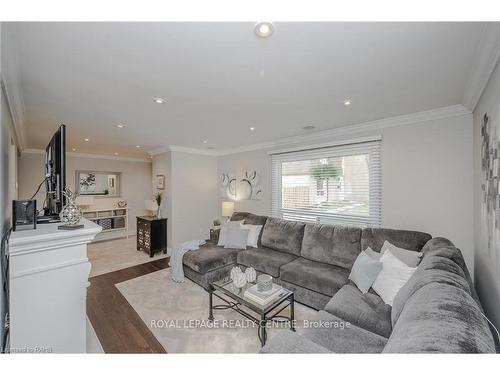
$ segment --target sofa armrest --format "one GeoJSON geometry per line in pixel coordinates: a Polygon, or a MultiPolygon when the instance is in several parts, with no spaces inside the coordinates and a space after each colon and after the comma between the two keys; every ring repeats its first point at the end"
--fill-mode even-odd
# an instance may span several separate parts
{"type": "Polygon", "coordinates": [[[287,330],[281,332],[271,339],[268,342],[260,351],[260,353],[269,354],[287,354],[310,353],[331,353],[329,350],[294,332],[287,330]]]}

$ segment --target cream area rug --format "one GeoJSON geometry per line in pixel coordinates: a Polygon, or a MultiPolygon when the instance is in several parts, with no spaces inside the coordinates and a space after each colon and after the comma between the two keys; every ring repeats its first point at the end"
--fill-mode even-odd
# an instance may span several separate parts
{"type": "MultiPolygon", "coordinates": [[[[116,286],[152,332],[168,353],[258,353],[261,347],[257,334],[257,326],[233,310],[214,310],[214,323],[208,322],[209,306],[209,295],[204,289],[187,279],[184,283],[177,283],[171,280],[171,268],[162,270],[117,284],[116,286]]],[[[316,311],[300,304],[295,302],[295,317],[297,321],[297,333],[301,330],[303,320],[315,320],[316,311]]],[[[278,323],[267,329],[268,340],[283,329],[290,328],[278,323]]],[[[214,304],[223,304],[220,299],[214,296],[214,304]]],[[[280,315],[289,316],[289,311],[287,307],[280,315]]]]}
{"type": "Polygon", "coordinates": [[[167,255],[159,252],[152,258],[145,252],[136,250],[136,236],[131,236],[128,238],[95,242],[88,245],[87,255],[91,264],[91,270],[89,278],[136,265],[149,262],[167,257],[167,255]]]}

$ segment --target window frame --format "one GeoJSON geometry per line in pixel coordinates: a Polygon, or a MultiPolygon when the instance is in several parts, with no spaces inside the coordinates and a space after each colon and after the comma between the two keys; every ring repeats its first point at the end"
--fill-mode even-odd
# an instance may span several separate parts
{"type": "Polygon", "coordinates": [[[381,152],[381,136],[352,140],[339,143],[318,145],[305,148],[270,152],[271,158],[272,191],[271,196],[272,216],[292,220],[321,223],[342,222],[338,225],[348,225],[366,227],[380,227],[382,219],[382,183],[381,152]],[[368,216],[351,214],[327,213],[319,211],[298,209],[282,209],[282,164],[288,162],[350,156],[368,154],[369,192],[369,212],[368,216]]]}

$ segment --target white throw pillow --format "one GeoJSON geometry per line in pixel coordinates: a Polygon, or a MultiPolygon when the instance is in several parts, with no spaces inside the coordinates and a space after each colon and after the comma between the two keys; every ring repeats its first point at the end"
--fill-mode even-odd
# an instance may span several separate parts
{"type": "Polygon", "coordinates": [[[388,250],[390,250],[394,256],[403,262],[410,267],[417,267],[422,259],[423,253],[421,252],[413,251],[397,247],[391,243],[386,240],[382,246],[381,250],[381,254],[388,250]]]}
{"type": "Polygon", "coordinates": [[[416,269],[408,266],[392,254],[391,250],[386,250],[380,259],[382,265],[382,269],[375,280],[372,286],[373,290],[381,297],[384,302],[392,307],[394,299],[399,290],[401,289],[412,276],[416,269]]]}
{"type": "Polygon", "coordinates": [[[255,225],[245,224],[240,227],[244,229],[249,229],[249,233],[248,237],[247,246],[257,248],[258,246],[258,239],[263,225],[255,225]]]}
{"type": "Polygon", "coordinates": [[[219,240],[217,246],[224,246],[226,245],[227,237],[227,232],[229,227],[233,226],[239,229],[242,224],[243,224],[244,220],[239,220],[241,221],[229,221],[221,225],[220,233],[219,236],[219,240]]]}

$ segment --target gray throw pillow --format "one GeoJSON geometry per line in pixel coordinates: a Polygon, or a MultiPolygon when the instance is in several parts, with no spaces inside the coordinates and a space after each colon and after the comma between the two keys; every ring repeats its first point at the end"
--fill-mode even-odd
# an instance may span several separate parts
{"type": "Polygon", "coordinates": [[[374,259],[363,250],[358,256],[354,264],[350,274],[349,279],[355,283],[358,288],[363,294],[367,293],[370,288],[373,284],[381,270],[383,266],[380,261],[374,259]]]}
{"type": "Polygon", "coordinates": [[[397,258],[410,267],[414,268],[418,266],[422,258],[423,254],[422,252],[413,251],[400,248],[392,244],[388,241],[385,241],[382,247],[381,254],[385,253],[386,250],[390,250],[391,253],[397,258]]]}
{"type": "Polygon", "coordinates": [[[223,248],[242,249],[246,249],[247,247],[248,236],[251,229],[247,229],[236,227],[229,227],[227,231],[226,242],[223,248]]]}
{"type": "Polygon", "coordinates": [[[379,253],[371,249],[371,247],[368,247],[365,251],[365,253],[371,257],[371,258],[375,260],[380,261],[380,259],[382,255],[382,253],[379,253]]]}

